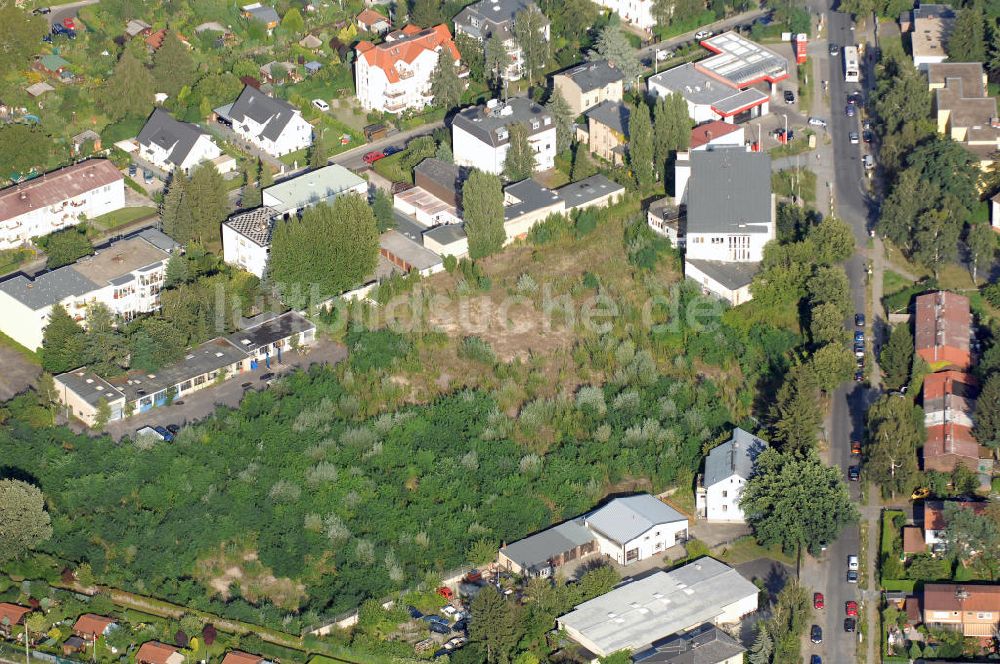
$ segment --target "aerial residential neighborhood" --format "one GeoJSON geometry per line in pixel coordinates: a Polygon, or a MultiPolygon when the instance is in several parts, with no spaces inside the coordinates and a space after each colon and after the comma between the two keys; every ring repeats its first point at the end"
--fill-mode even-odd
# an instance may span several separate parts
{"type": "Polygon", "coordinates": [[[1000,8],[991,3],[578,0],[170,2],[0,2],[0,497],[0,664],[409,664],[978,664],[1000,659],[1000,278],[996,234],[1000,228],[1000,8]]]}

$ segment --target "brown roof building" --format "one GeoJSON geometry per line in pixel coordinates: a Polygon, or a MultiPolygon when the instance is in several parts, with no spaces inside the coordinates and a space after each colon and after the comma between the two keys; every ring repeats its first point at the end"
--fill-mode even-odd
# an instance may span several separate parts
{"type": "Polygon", "coordinates": [[[986,74],[981,63],[957,63],[943,62],[928,65],[928,83],[932,91],[938,132],[964,145],[974,156],[982,169],[992,163],[992,154],[1000,149],[1000,122],[998,116],[996,99],[987,93],[986,74]]]}
{"type": "Polygon", "coordinates": [[[184,660],[184,656],[174,647],[158,642],[151,641],[143,644],[138,651],[135,658],[136,664],[183,664],[184,660]]]}
{"type": "Polygon", "coordinates": [[[22,624],[24,619],[27,614],[31,613],[32,609],[30,608],[6,602],[0,602],[0,632],[9,635],[10,631],[10,626],[22,624]]]}
{"type": "Polygon", "coordinates": [[[261,664],[264,660],[263,656],[246,653],[241,651],[229,651],[222,660],[222,664],[261,664]]]}
{"type": "Polygon", "coordinates": [[[932,292],[916,297],[915,349],[917,354],[925,360],[933,371],[951,368],[962,370],[969,369],[971,362],[970,352],[971,316],[968,297],[945,291],[932,292]]]}
{"type": "Polygon", "coordinates": [[[75,198],[95,189],[117,182],[123,181],[123,176],[110,161],[102,159],[90,159],[46,174],[34,179],[12,186],[0,191],[0,222],[10,220],[38,209],[55,205],[67,200],[75,198]]]}
{"type": "Polygon", "coordinates": [[[989,450],[980,446],[973,435],[973,414],[975,410],[975,399],[978,393],[978,381],[970,374],[950,370],[927,375],[923,387],[923,399],[927,439],[923,449],[924,469],[951,472],[960,464],[976,472],[985,472],[989,470],[991,454],[989,450]]]}
{"type": "Polygon", "coordinates": [[[925,584],[923,594],[923,622],[930,628],[954,629],[962,632],[965,637],[993,637],[1000,626],[1000,585],[932,584],[925,584]]]}
{"type": "Polygon", "coordinates": [[[75,634],[89,641],[92,641],[101,636],[106,634],[111,626],[116,624],[114,620],[110,618],[93,614],[85,614],[80,616],[74,625],[73,630],[75,634]]]}
{"type": "Polygon", "coordinates": [[[914,554],[926,552],[926,545],[924,539],[924,532],[919,526],[906,526],[902,529],[903,541],[903,554],[914,554]]]}

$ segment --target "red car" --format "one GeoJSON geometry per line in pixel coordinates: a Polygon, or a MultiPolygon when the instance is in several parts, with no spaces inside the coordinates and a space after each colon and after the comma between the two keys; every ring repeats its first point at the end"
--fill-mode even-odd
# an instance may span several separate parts
{"type": "Polygon", "coordinates": [[[851,441],[851,455],[860,455],[862,450],[860,441],[851,441]]]}
{"type": "Polygon", "coordinates": [[[64,27],[68,29],[75,30],[76,26],[73,17],[65,17],[62,22],[64,27]]]}
{"type": "Polygon", "coordinates": [[[814,609],[824,609],[824,597],[822,593],[816,592],[813,597],[814,609]]]}
{"type": "Polygon", "coordinates": [[[386,157],[387,155],[382,151],[371,151],[363,156],[363,160],[367,165],[371,165],[377,161],[386,157]]]}
{"type": "Polygon", "coordinates": [[[845,607],[847,617],[858,617],[858,607],[857,602],[853,601],[847,601],[845,607]]]}

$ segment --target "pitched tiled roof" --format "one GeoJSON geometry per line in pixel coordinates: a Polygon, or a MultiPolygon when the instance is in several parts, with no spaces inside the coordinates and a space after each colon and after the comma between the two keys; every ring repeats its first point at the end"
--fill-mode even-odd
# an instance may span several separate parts
{"type": "Polygon", "coordinates": [[[360,42],[356,47],[359,58],[363,59],[368,66],[382,68],[390,84],[400,81],[400,74],[396,67],[398,63],[412,64],[424,51],[436,51],[440,48],[448,48],[456,62],[461,58],[450,32],[445,24],[424,30],[408,25],[403,29],[404,37],[386,42],[377,46],[367,41],[360,42]]]}
{"type": "Polygon", "coordinates": [[[926,530],[942,530],[946,527],[947,523],[944,515],[946,506],[950,504],[955,505],[960,508],[972,510],[975,514],[981,514],[990,503],[984,502],[961,501],[955,500],[953,501],[927,501],[924,506],[924,526],[926,530]]]}
{"type": "Polygon", "coordinates": [[[222,660],[222,664],[259,664],[263,661],[263,657],[239,651],[229,651],[222,660]]]}
{"type": "Polygon", "coordinates": [[[948,584],[925,584],[923,598],[923,611],[957,611],[1000,612],[1000,585],[948,584]]]}
{"type": "Polygon", "coordinates": [[[171,655],[178,654],[177,648],[158,642],[151,641],[143,644],[136,653],[135,661],[139,663],[158,664],[170,664],[171,655]]]}
{"type": "Polygon", "coordinates": [[[741,126],[719,120],[716,120],[696,126],[691,130],[690,149],[694,150],[709,143],[713,140],[721,137],[742,130],[741,126]]]}
{"type": "Polygon", "coordinates": [[[73,628],[74,632],[86,637],[90,637],[102,635],[109,626],[115,624],[114,620],[110,618],[93,614],[84,614],[78,618],[73,628]]]}
{"type": "Polygon", "coordinates": [[[19,624],[26,614],[31,612],[30,608],[6,602],[0,602],[0,621],[6,618],[11,625],[19,624]]]}
{"type": "Polygon", "coordinates": [[[91,159],[46,174],[40,177],[17,184],[0,191],[0,221],[11,219],[36,209],[52,205],[123,179],[122,175],[110,161],[102,159],[91,159]]]}
{"type": "Polygon", "coordinates": [[[372,26],[380,22],[388,22],[387,18],[371,8],[365,8],[357,17],[357,21],[366,26],[372,26]]]}

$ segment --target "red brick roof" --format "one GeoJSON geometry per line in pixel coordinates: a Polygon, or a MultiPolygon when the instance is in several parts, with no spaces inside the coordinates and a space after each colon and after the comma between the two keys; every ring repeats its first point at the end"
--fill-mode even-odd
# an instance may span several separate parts
{"type": "Polygon", "coordinates": [[[103,159],[91,159],[51,172],[37,178],[12,186],[0,191],[0,221],[8,220],[37,209],[46,207],[78,196],[84,193],[123,179],[122,175],[111,162],[103,159]]]}
{"type": "Polygon", "coordinates": [[[262,656],[250,654],[240,651],[229,651],[222,660],[222,664],[258,664],[264,660],[262,656]]]}
{"type": "Polygon", "coordinates": [[[947,524],[944,514],[945,508],[949,504],[958,506],[959,508],[970,509],[977,514],[981,514],[989,504],[985,502],[959,501],[931,501],[925,502],[924,509],[924,527],[928,530],[943,530],[947,524]]]}
{"type": "Polygon", "coordinates": [[[970,427],[951,423],[927,427],[927,440],[923,448],[923,455],[925,462],[925,466],[935,470],[954,470],[955,466],[959,461],[959,457],[971,460],[978,461],[980,449],[970,427]],[[952,458],[947,464],[942,466],[938,459],[948,458],[952,458]]]}
{"type": "Polygon", "coordinates": [[[367,8],[357,15],[357,21],[361,24],[367,27],[370,27],[380,22],[388,22],[388,19],[380,13],[369,8],[367,8]]]}
{"type": "Polygon", "coordinates": [[[916,597],[907,597],[904,603],[904,610],[906,614],[908,623],[911,625],[915,625],[922,622],[920,600],[916,597]]]}
{"type": "Polygon", "coordinates": [[[923,529],[916,526],[905,526],[903,529],[903,553],[910,554],[921,553],[926,550],[926,544],[923,529]]]}
{"type": "Polygon", "coordinates": [[[151,641],[145,643],[141,646],[136,654],[135,661],[139,664],[169,664],[170,657],[175,654],[179,654],[177,649],[171,646],[157,642],[151,641]]]}
{"type": "Polygon", "coordinates": [[[4,618],[8,619],[11,625],[19,624],[26,614],[31,613],[31,608],[5,602],[0,602],[0,623],[4,618]]]}
{"type": "Polygon", "coordinates": [[[925,584],[924,589],[922,606],[924,611],[978,611],[1000,613],[1000,585],[948,584],[925,584]]]}
{"type": "Polygon", "coordinates": [[[408,24],[402,31],[406,37],[385,42],[377,46],[367,41],[360,42],[356,47],[359,58],[363,58],[369,66],[379,67],[384,71],[389,82],[394,83],[401,79],[396,66],[399,62],[409,64],[416,60],[423,52],[440,48],[448,48],[457,62],[461,57],[446,25],[442,24],[432,28],[424,30],[408,24]]]}
{"type": "Polygon", "coordinates": [[[969,298],[945,291],[940,291],[916,297],[915,350],[930,366],[933,372],[950,366],[959,369],[967,369],[970,364],[970,346],[971,324],[969,298]]]}
{"type": "Polygon", "coordinates": [[[80,616],[74,626],[73,631],[78,635],[90,639],[102,635],[109,626],[115,623],[113,619],[106,617],[93,614],[85,614],[80,616]]]}
{"type": "Polygon", "coordinates": [[[740,126],[718,120],[695,126],[691,131],[690,148],[693,150],[707,144],[713,140],[740,130],[740,126]]]}

